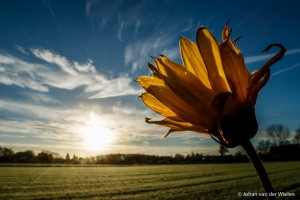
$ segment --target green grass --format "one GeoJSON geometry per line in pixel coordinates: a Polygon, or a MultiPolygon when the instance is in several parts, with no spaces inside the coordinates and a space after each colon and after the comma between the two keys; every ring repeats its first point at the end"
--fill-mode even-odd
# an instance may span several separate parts
{"type": "MultiPolygon", "coordinates": [[[[124,166],[96,167],[64,166],[54,167],[36,166],[0,167],[0,199],[6,200],[13,199],[123,199],[238,199],[238,192],[246,192],[259,193],[263,192],[262,188],[254,170],[250,163],[242,164],[216,164],[182,165],[142,166],[124,166]]],[[[300,162],[277,162],[275,163],[264,163],[274,187],[277,192],[291,192],[296,194],[296,197],[282,197],[277,199],[300,199],[300,162]]],[[[243,197],[242,199],[252,199],[243,197]]]]}

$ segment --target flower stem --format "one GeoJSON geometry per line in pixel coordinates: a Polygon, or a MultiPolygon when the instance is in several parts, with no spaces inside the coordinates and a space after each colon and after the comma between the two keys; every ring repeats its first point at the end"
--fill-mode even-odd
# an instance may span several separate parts
{"type": "Polygon", "coordinates": [[[268,194],[267,199],[270,200],[275,200],[277,199],[276,196],[271,195],[272,192],[274,195],[274,191],[272,187],[271,183],[263,165],[262,165],[261,161],[249,139],[248,141],[246,141],[242,144],[240,145],[243,147],[247,154],[255,169],[263,187],[266,193],[268,194]]]}

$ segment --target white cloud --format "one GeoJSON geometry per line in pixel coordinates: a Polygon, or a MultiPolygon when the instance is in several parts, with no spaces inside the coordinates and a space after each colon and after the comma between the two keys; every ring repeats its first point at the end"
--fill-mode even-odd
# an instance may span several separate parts
{"type": "Polygon", "coordinates": [[[82,72],[87,72],[96,73],[96,69],[93,65],[93,62],[90,58],[87,63],[83,64],[79,64],[78,62],[74,62],[74,66],[77,71],[82,72]]]}
{"type": "Polygon", "coordinates": [[[35,103],[35,104],[39,104],[56,105],[61,105],[62,102],[61,102],[57,99],[50,97],[47,93],[43,93],[30,91],[31,92],[25,91],[20,93],[25,96],[29,101],[35,103]]]}
{"type": "Polygon", "coordinates": [[[109,97],[113,97],[127,95],[134,95],[141,94],[143,90],[141,89],[135,89],[130,86],[130,85],[132,81],[128,76],[121,76],[117,78],[109,81],[102,81],[102,84],[94,85],[90,85],[86,87],[85,91],[89,93],[95,91],[100,91],[89,97],[89,99],[105,98],[109,97]]]}
{"type": "Polygon", "coordinates": [[[290,55],[298,53],[300,53],[300,48],[295,48],[297,49],[291,49],[287,50],[286,55],[290,55]]]}
{"type": "Polygon", "coordinates": [[[32,53],[38,58],[47,62],[50,63],[56,64],[57,66],[61,68],[61,70],[71,75],[77,75],[77,73],[75,69],[73,68],[69,62],[65,57],[61,56],[58,54],[53,53],[48,50],[40,49],[32,49],[32,53]]]}
{"type": "Polygon", "coordinates": [[[245,57],[244,59],[246,64],[249,64],[262,61],[269,59],[276,54],[269,54],[267,55],[251,56],[245,57]]]}
{"type": "Polygon", "coordinates": [[[45,75],[50,71],[47,68],[39,64],[35,64],[29,63],[13,56],[5,54],[0,54],[0,66],[3,70],[3,74],[2,72],[0,78],[0,83],[2,83],[8,85],[16,85],[23,88],[28,88],[34,90],[45,92],[47,92],[49,88],[45,86],[43,82],[44,78],[46,78],[42,76],[45,75]],[[36,80],[40,80],[39,82],[36,80]]]}
{"type": "Polygon", "coordinates": [[[16,85],[20,87],[42,92],[48,92],[50,87],[72,90],[83,85],[86,94],[82,94],[88,98],[105,98],[114,96],[133,95],[140,93],[140,89],[137,89],[131,85],[133,80],[126,75],[121,75],[118,77],[110,79],[103,74],[97,72],[96,68],[93,64],[93,62],[90,58],[86,63],[82,64],[76,61],[72,62],[65,57],[44,49],[32,49],[33,55],[41,60],[41,62],[36,63],[23,60],[14,56],[0,53],[0,69],[2,72],[0,76],[0,83],[8,85],[16,85]]]}

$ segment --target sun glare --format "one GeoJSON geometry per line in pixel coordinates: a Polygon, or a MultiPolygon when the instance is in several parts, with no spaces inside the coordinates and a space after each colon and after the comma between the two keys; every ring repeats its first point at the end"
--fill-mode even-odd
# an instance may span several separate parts
{"type": "Polygon", "coordinates": [[[94,151],[102,151],[108,148],[115,138],[115,137],[112,131],[106,126],[104,121],[94,114],[91,114],[88,118],[86,123],[85,124],[81,129],[81,133],[84,141],[84,145],[87,150],[94,151]]]}

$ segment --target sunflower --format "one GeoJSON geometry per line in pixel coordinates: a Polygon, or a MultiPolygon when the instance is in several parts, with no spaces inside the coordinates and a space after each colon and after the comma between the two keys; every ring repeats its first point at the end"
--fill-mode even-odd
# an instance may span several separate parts
{"type": "Polygon", "coordinates": [[[266,52],[273,47],[277,47],[281,50],[276,54],[258,70],[252,73],[247,70],[242,53],[236,46],[238,39],[231,41],[230,36],[232,31],[228,26],[227,22],[222,34],[222,43],[220,44],[209,30],[203,26],[198,29],[196,37],[196,44],[185,38],[180,38],[180,50],[183,66],[170,60],[166,56],[162,55],[158,58],[153,57],[156,66],[150,63],[147,64],[153,76],[139,76],[136,81],[147,91],[140,96],[145,105],[165,118],[160,121],[153,121],[149,118],[146,118],[146,122],[169,127],[169,131],[166,136],[175,131],[193,131],[205,134],[209,134],[215,141],[227,147],[235,147],[250,139],[256,134],[258,127],[257,121],[255,115],[255,105],[259,91],[267,82],[270,76],[270,66],[282,58],[286,50],[282,45],[278,44],[269,45],[264,51],[266,52]]]}

